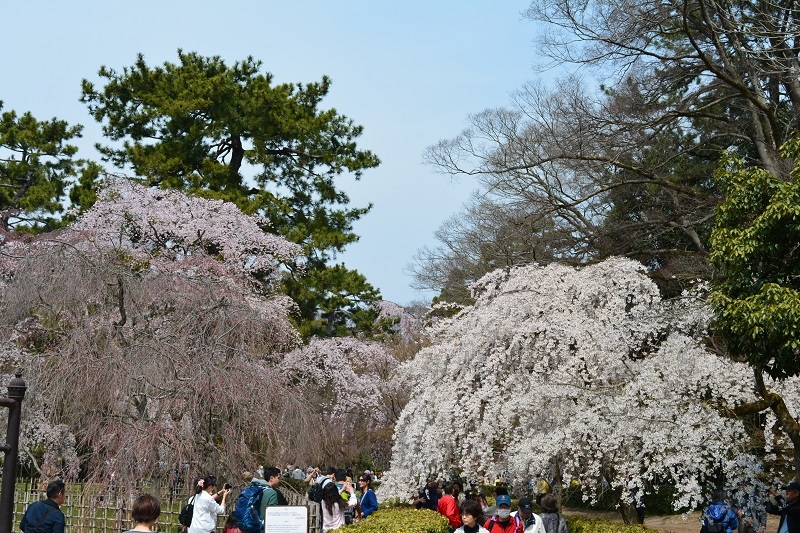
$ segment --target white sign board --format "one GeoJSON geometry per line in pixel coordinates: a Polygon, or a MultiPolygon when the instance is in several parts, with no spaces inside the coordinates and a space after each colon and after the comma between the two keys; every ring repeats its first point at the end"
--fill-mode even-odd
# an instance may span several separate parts
{"type": "Polygon", "coordinates": [[[265,509],[265,533],[308,533],[308,508],[305,506],[267,506],[265,509]]]}

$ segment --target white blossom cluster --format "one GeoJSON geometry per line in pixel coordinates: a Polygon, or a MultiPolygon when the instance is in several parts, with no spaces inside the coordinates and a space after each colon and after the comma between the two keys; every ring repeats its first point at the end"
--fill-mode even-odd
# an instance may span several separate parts
{"type": "Polygon", "coordinates": [[[525,266],[490,273],[474,285],[475,304],[435,327],[433,343],[402,368],[402,381],[412,394],[396,425],[390,479],[381,487],[384,497],[401,497],[429,474],[445,475],[457,471],[467,478],[480,479],[500,475],[523,482],[540,475],[551,479],[556,464],[567,483],[573,479],[596,487],[602,476],[614,486],[643,487],[645,482],[674,484],[677,489],[675,508],[699,503],[703,485],[714,472],[721,472],[739,484],[760,474],[760,462],[741,451],[748,437],[742,422],[726,413],[738,404],[754,400],[751,370],[744,365],[725,360],[707,351],[700,342],[712,313],[694,293],[674,301],[663,301],[655,284],[643,274],[641,264],[625,259],[612,259],[580,270],[558,264],[525,266]]]}

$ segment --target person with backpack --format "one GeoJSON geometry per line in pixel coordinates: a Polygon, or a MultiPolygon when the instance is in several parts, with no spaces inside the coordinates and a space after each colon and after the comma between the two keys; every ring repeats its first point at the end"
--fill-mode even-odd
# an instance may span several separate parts
{"type": "Polygon", "coordinates": [[[193,508],[191,522],[187,533],[210,533],[214,532],[216,528],[217,516],[225,513],[226,498],[230,492],[230,488],[223,488],[221,491],[215,492],[216,484],[216,477],[212,475],[209,475],[197,481],[195,489],[195,495],[193,499],[193,508]],[[215,494],[221,495],[221,502],[217,503],[212,495],[215,494]]]}
{"type": "Polygon", "coordinates": [[[568,527],[565,518],[558,511],[557,499],[551,492],[542,496],[541,503],[542,511],[540,517],[545,529],[546,533],[568,533],[568,527]]]}
{"type": "Polygon", "coordinates": [[[267,486],[263,490],[260,503],[259,514],[261,521],[265,521],[266,507],[273,505],[286,505],[286,501],[282,494],[277,489],[281,482],[281,470],[275,467],[269,467],[264,470],[264,476],[267,482],[267,486]]]}
{"type": "Polygon", "coordinates": [[[322,500],[321,504],[323,521],[322,528],[323,533],[337,529],[346,523],[345,512],[356,505],[358,501],[351,483],[345,481],[341,490],[333,483],[327,483],[322,489],[322,500]]]}
{"type": "Polygon", "coordinates": [[[717,490],[712,495],[712,502],[703,513],[703,525],[701,529],[701,533],[731,533],[739,527],[737,515],[725,502],[727,493],[723,490],[717,490]]]}
{"type": "Polygon", "coordinates": [[[512,513],[512,516],[518,517],[523,523],[525,533],[546,533],[541,517],[534,513],[533,514],[532,502],[530,498],[524,497],[519,500],[517,511],[512,513]]]}
{"type": "Polygon", "coordinates": [[[800,533],[800,483],[793,481],[781,487],[785,494],[785,498],[781,497],[774,488],[771,488],[769,493],[770,497],[766,504],[766,511],[771,514],[776,514],[780,515],[780,523],[778,529],[778,533],[800,533]]]}
{"type": "Polygon", "coordinates": [[[308,497],[310,500],[321,504],[322,500],[322,491],[325,486],[330,483],[334,483],[333,477],[335,476],[336,468],[329,468],[327,475],[323,475],[318,468],[315,468],[309,475],[306,480],[309,484],[308,497]]]}
{"type": "Polygon", "coordinates": [[[495,508],[495,515],[485,521],[484,528],[490,533],[524,533],[524,527],[522,522],[517,516],[511,516],[511,497],[507,494],[499,494],[496,499],[495,508]]]}
{"type": "MultiPolygon", "coordinates": [[[[248,482],[239,494],[234,511],[231,515],[234,519],[236,528],[243,533],[258,533],[264,529],[263,519],[259,516],[264,489],[267,485],[265,480],[258,480],[265,483],[254,483],[248,482]]],[[[257,479],[250,476],[254,481],[257,479]]]]}

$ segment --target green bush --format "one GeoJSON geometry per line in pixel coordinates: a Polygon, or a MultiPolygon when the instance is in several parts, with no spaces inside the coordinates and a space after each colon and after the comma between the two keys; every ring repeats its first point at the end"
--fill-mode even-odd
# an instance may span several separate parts
{"type": "Polygon", "coordinates": [[[291,478],[283,478],[281,481],[281,485],[290,487],[293,491],[299,494],[304,494],[308,491],[308,486],[305,482],[305,480],[298,480],[291,478]]]}
{"type": "Polygon", "coordinates": [[[390,509],[380,509],[366,519],[356,524],[342,526],[338,531],[351,531],[355,533],[448,533],[448,520],[439,513],[426,509],[419,510],[408,508],[392,508],[390,509]]]}
{"type": "Polygon", "coordinates": [[[689,507],[681,508],[676,511],[673,507],[673,502],[675,498],[676,489],[670,485],[662,485],[652,489],[644,496],[645,509],[645,513],[651,515],[668,515],[679,514],[692,511],[689,507]]]}
{"type": "Polygon", "coordinates": [[[565,517],[568,525],[568,529],[570,533],[657,533],[658,530],[639,525],[626,525],[599,519],[593,519],[574,516],[565,517]]]}

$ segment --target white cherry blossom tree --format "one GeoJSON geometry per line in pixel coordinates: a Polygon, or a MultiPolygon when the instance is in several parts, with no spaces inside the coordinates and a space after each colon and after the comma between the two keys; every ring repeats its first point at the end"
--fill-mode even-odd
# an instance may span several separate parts
{"type": "MultiPolygon", "coordinates": [[[[641,264],[625,259],[613,259],[580,269],[554,264],[545,267],[534,265],[491,272],[472,287],[476,301],[452,319],[442,321],[430,333],[434,341],[401,369],[411,398],[396,425],[390,479],[382,488],[384,497],[401,496],[428,475],[459,471],[473,480],[502,475],[522,481],[544,475],[566,482],[574,478],[594,488],[603,479],[615,488],[645,487],[646,482],[670,482],[677,488],[675,507],[696,506],[703,498],[703,486],[723,480],[731,488],[753,483],[762,473],[761,461],[747,451],[752,433],[733,413],[735,407],[755,400],[751,373],[745,365],[731,362],[708,351],[700,342],[713,315],[697,291],[672,301],[663,301],[655,284],[645,276],[641,264]]],[[[798,391],[797,382],[789,380],[773,386],[798,391]]]]}

